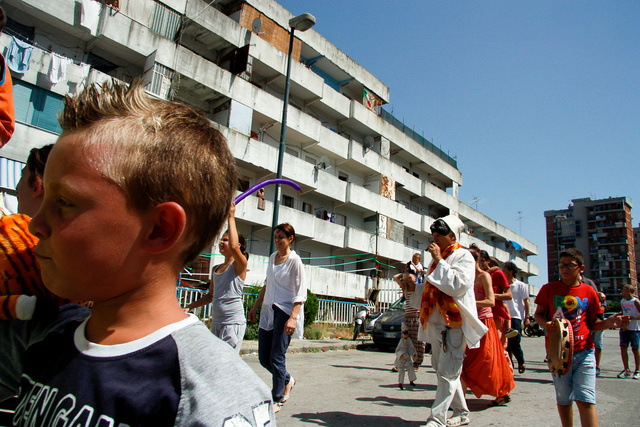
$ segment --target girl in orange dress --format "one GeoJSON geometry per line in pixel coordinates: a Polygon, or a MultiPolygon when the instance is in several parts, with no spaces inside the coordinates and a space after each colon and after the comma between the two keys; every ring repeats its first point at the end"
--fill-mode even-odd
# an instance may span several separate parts
{"type": "Polygon", "coordinates": [[[481,269],[479,263],[479,249],[472,244],[470,251],[476,260],[476,278],[474,284],[474,288],[479,319],[490,329],[481,340],[479,348],[466,350],[461,377],[463,388],[469,387],[476,397],[480,397],[485,394],[497,397],[490,406],[504,405],[510,401],[509,393],[515,386],[512,369],[506,357],[495,325],[491,308],[495,304],[493,289],[490,275],[481,269]]]}

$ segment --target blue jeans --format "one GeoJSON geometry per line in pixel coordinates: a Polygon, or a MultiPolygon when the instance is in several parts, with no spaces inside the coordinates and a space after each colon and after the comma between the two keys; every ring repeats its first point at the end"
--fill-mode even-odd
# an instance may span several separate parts
{"type": "Polygon", "coordinates": [[[565,405],[570,405],[575,400],[587,403],[596,404],[596,365],[594,349],[584,349],[574,354],[569,372],[565,376],[552,375],[554,384],[556,391],[556,398],[558,404],[565,405]]]}
{"type": "Polygon", "coordinates": [[[286,323],[290,316],[275,305],[273,305],[274,318],[273,329],[268,331],[263,329],[259,329],[259,346],[258,351],[260,364],[272,374],[272,396],[274,403],[280,402],[284,393],[285,386],[290,380],[290,376],[286,369],[286,362],[285,358],[286,352],[291,340],[291,334],[288,335],[284,333],[284,328],[286,323]]]}

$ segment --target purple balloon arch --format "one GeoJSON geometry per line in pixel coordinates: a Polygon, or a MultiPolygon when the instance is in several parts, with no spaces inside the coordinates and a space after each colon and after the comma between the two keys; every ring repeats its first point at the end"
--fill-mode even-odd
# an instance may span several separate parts
{"type": "Polygon", "coordinates": [[[243,200],[248,196],[254,192],[268,185],[275,184],[285,184],[290,186],[299,192],[300,186],[296,183],[288,179],[280,178],[276,178],[274,179],[269,179],[256,184],[238,196],[236,197],[235,201],[234,201],[236,205],[243,200]]]}

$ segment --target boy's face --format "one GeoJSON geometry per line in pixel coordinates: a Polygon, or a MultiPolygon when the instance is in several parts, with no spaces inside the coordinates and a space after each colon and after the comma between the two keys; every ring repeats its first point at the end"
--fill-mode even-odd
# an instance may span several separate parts
{"type": "Polygon", "coordinates": [[[584,270],[584,266],[579,266],[575,259],[571,257],[563,257],[560,259],[559,268],[561,277],[563,282],[568,283],[572,283],[579,279],[581,275],[584,270]]]}
{"type": "Polygon", "coordinates": [[[42,181],[37,177],[35,177],[35,181],[36,189],[29,187],[29,181],[31,174],[27,166],[22,169],[22,174],[20,179],[16,186],[16,194],[18,201],[18,212],[33,217],[40,207],[42,200],[42,181]]]}
{"type": "Polygon", "coordinates": [[[417,264],[421,262],[421,257],[417,255],[414,255],[412,259],[413,264],[417,264]]]}
{"type": "Polygon", "coordinates": [[[40,239],[36,249],[36,254],[42,270],[43,281],[48,289],[59,296],[74,300],[105,301],[135,289],[134,273],[140,269],[140,252],[136,246],[144,234],[143,216],[127,209],[125,195],[119,186],[103,178],[90,162],[96,153],[90,154],[73,142],[80,137],[71,134],[61,138],[54,147],[49,157],[44,177],[45,195],[41,208],[29,224],[30,231],[40,239]]]}
{"type": "Polygon", "coordinates": [[[630,289],[625,286],[626,287],[623,287],[621,292],[624,298],[626,299],[630,299],[631,297],[631,293],[630,289]]]}

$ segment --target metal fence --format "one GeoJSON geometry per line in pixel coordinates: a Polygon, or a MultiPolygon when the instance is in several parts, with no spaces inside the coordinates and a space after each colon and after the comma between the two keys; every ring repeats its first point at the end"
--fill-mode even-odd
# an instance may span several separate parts
{"type": "MultiPolygon", "coordinates": [[[[319,308],[314,322],[335,325],[349,325],[353,322],[357,307],[363,305],[363,303],[336,300],[322,299],[318,298],[319,308]]],[[[181,307],[185,307],[208,293],[207,291],[184,287],[177,287],[177,297],[181,307]]],[[[380,298],[384,301],[379,302],[379,311],[385,311],[397,298],[394,297],[398,294],[398,289],[380,290],[381,293],[385,293],[387,298],[380,298]]],[[[194,314],[203,320],[211,319],[211,303],[194,310],[194,314]]],[[[245,307],[248,298],[256,294],[244,293],[243,298],[245,307]]],[[[369,308],[374,308],[371,304],[369,308]]]]}

